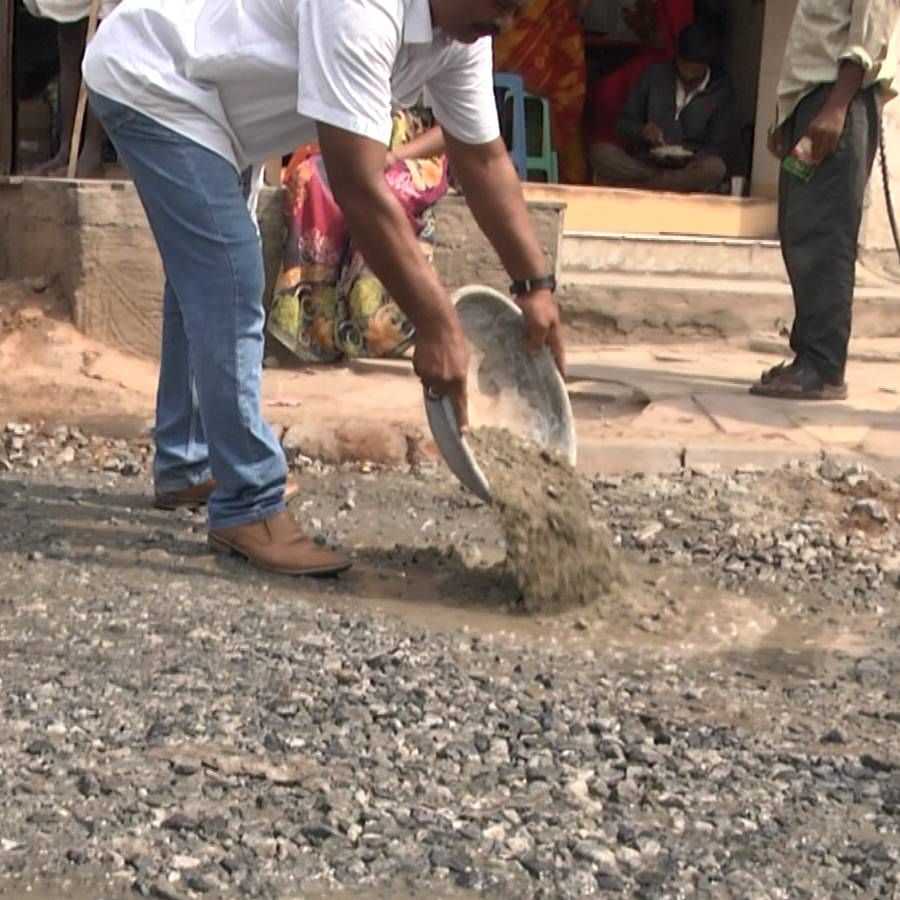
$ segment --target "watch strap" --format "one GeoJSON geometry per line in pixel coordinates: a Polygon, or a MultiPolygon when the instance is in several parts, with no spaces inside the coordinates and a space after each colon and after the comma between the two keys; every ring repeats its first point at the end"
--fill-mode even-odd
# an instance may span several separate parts
{"type": "Polygon", "coordinates": [[[520,280],[516,280],[511,283],[509,288],[510,292],[513,296],[518,296],[530,293],[536,290],[541,290],[545,289],[555,293],[557,286],[557,281],[555,275],[550,274],[545,276],[520,280]]]}

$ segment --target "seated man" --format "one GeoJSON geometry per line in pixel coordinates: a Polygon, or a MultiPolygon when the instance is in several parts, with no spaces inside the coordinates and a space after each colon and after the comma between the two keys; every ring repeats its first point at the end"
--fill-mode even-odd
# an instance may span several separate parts
{"type": "Polygon", "coordinates": [[[726,176],[725,149],[730,135],[734,104],[731,83],[726,73],[714,64],[717,40],[701,27],[693,23],[680,31],[675,61],[657,63],[647,68],[631,91],[617,124],[617,130],[627,149],[608,142],[597,142],[591,148],[591,162],[595,183],[613,186],[685,192],[713,192],[726,176]]]}

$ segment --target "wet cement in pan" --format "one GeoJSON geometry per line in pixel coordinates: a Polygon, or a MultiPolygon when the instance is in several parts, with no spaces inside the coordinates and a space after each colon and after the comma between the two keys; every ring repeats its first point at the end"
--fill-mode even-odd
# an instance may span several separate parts
{"type": "Polygon", "coordinates": [[[501,522],[507,547],[506,565],[521,590],[523,608],[530,613],[551,613],[579,607],[591,607],[620,596],[626,584],[625,569],[614,550],[608,533],[592,514],[590,489],[565,460],[504,429],[480,428],[469,434],[468,441],[490,485],[494,509],[501,522]]]}

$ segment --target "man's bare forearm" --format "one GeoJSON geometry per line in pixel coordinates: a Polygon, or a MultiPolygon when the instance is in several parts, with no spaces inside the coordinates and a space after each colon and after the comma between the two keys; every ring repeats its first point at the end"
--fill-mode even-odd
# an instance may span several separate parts
{"type": "Polygon", "coordinates": [[[840,65],[838,77],[833,86],[826,101],[826,106],[846,112],[854,98],[861,88],[864,80],[864,70],[859,64],[850,60],[844,60],[840,65]]]}
{"type": "MultiPolygon", "coordinates": [[[[499,139],[489,144],[476,146],[461,144],[445,134],[450,159],[477,222],[494,247],[512,280],[538,278],[549,274],[549,264],[539,243],[530,219],[518,177],[503,143],[499,139]]],[[[525,317],[528,348],[536,353],[548,346],[561,373],[565,373],[565,351],[558,305],[549,287],[537,287],[516,297],[525,317]]]]}
{"type": "Polygon", "coordinates": [[[838,77],[821,108],[811,121],[807,129],[807,136],[812,144],[811,154],[814,161],[820,163],[834,154],[840,145],[840,139],[845,129],[847,114],[850,106],[860,89],[863,82],[863,68],[855,62],[846,60],[841,63],[838,77]]]}
{"type": "Polygon", "coordinates": [[[452,310],[445,290],[423,254],[405,213],[382,178],[359,180],[343,189],[336,187],[335,194],[345,216],[350,231],[366,262],[419,332],[439,328],[452,310]]]}
{"type": "Polygon", "coordinates": [[[515,279],[539,277],[548,274],[548,262],[536,236],[524,199],[520,182],[502,140],[479,147],[466,146],[445,134],[448,151],[455,175],[462,187],[468,204],[478,224],[495,249],[509,275],[515,279]]]}
{"type": "Polygon", "coordinates": [[[469,350],[457,313],[436,274],[426,260],[404,211],[385,181],[384,172],[386,148],[375,140],[318,122],[319,139],[333,194],[343,211],[351,233],[368,264],[409,318],[417,331],[413,361],[414,370],[430,394],[447,398],[452,405],[458,428],[463,432],[467,427],[467,377],[469,365],[469,350]]]}

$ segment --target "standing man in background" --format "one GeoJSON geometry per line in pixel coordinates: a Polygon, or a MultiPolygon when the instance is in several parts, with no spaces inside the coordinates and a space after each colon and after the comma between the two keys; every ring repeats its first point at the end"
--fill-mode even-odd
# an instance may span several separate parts
{"type": "Polygon", "coordinates": [[[900,42],[900,0],[799,0],[790,32],[778,90],[778,119],[769,141],[770,150],[783,161],[779,185],[779,229],[782,251],[793,291],[795,314],[790,343],[795,359],[767,370],[749,390],[756,395],[807,400],[833,400],[847,397],[845,378],[859,236],[865,192],[879,141],[882,105],[895,95],[893,84],[900,42]]]}
{"type": "Polygon", "coordinates": [[[718,49],[717,39],[702,26],[691,24],[680,31],[675,59],[650,65],[634,85],[618,119],[617,130],[627,149],[611,142],[597,141],[591,148],[591,163],[596,184],[652,190],[686,192],[715,192],[727,174],[725,157],[734,122],[734,99],[730,78],[717,61],[718,49]],[[692,154],[677,168],[654,154],[663,145],[673,145],[692,154]]]}

